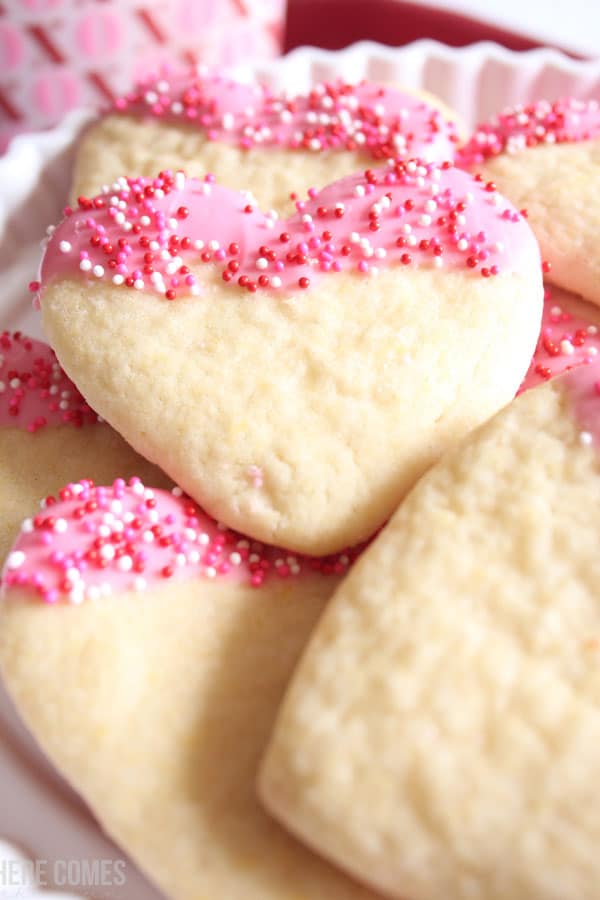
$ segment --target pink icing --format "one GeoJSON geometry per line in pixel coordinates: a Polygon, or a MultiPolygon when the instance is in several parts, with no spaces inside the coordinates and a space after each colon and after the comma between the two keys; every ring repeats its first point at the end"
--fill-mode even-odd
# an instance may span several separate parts
{"type": "Polygon", "coordinates": [[[34,432],[47,425],[71,424],[78,427],[84,424],[96,422],[98,417],[90,408],[75,386],[61,368],[52,349],[46,344],[17,332],[12,333],[5,331],[0,336],[0,427],[15,427],[34,432]]]}
{"type": "Polygon", "coordinates": [[[543,100],[530,105],[511,108],[489,122],[479,125],[475,133],[458,153],[457,160],[460,164],[469,167],[483,163],[487,159],[503,152],[514,153],[538,145],[580,141],[600,138],[600,106],[596,100],[583,101],[572,98],[565,98],[552,103],[543,100]]]}
{"type": "Polygon", "coordinates": [[[145,487],[139,478],[133,477],[127,483],[119,478],[109,487],[96,487],[90,480],[67,485],[57,498],[47,498],[42,511],[32,519],[26,519],[5,564],[2,580],[6,591],[17,588],[31,594],[48,603],[63,601],[78,603],[121,592],[140,591],[169,580],[181,581],[201,577],[212,579],[225,578],[258,587],[268,578],[285,579],[313,571],[326,575],[344,574],[365,545],[335,555],[317,559],[294,554],[247,539],[210,518],[177,487],[171,493],[145,487]]]}
{"type": "Polygon", "coordinates": [[[201,181],[163,172],[157,179],[122,179],[92,201],[82,197],[76,210],[67,209],[65,218],[52,233],[41,267],[42,291],[51,279],[82,272],[87,278],[160,293],[172,301],[178,294],[200,293],[201,288],[189,265],[203,263],[219,266],[223,279],[253,292],[261,288],[289,290],[305,289],[328,272],[354,271],[375,276],[383,265],[447,267],[486,277],[522,271],[540,258],[537,243],[523,216],[495,191],[495,186],[446,163],[440,165],[409,160],[346,177],[318,192],[309,189],[309,200],[297,202],[297,213],[284,223],[257,211],[247,196],[213,184],[212,175],[201,181]]]}
{"type": "Polygon", "coordinates": [[[578,366],[589,364],[595,361],[600,352],[600,333],[597,326],[574,314],[561,308],[553,298],[551,291],[547,288],[545,296],[541,332],[531,364],[519,392],[524,391],[578,366]]]}
{"type": "Polygon", "coordinates": [[[600,449],[600,358],[588,365],[580,366],[569,371],[560,378],[561,382],[568,395],[570,408],[581,429],[580,439],[583,444],[594,444],[596,449],[600,449]]]}
{"type": "Polygon", "coordinates": [[[349,151],[363,149],[377,159],[406,155],[416,155],[429,160],[453,159],[458,139],[454,122],[446,120],[438,110],[418,98],[395,89],[365,82],[353,86],[340,81],[316,84],[307,95],[276,94],[264,84],[243,84],[218,74],[193,71],[185,74],[166,73],[161,78],[141,84],[136,90],[116,101],[115,109],[120,112],[194,125],[204,131],[209,139],[233,144],[245,149],[258,146],[314,151],[329,150],[349,151]]]}

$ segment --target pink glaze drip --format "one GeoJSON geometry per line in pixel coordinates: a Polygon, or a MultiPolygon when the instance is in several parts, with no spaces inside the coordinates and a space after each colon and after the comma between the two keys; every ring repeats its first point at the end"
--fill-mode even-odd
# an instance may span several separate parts
{"type": "Polygon", "coordinates": [[[90,408],[75,386],[61,368],[52,349],[46,344],[17,332],[12,333],[5,331],[0,336],[0,427],[11,427],[23,429],[33,433],[47,425],[69,424],[77,427],[98,421],[98,417],[90,408]]]}
{"type": "Polygon", "coordinates": [[[520,393],[539,384],[576,367],[593,363],[600,355],[600,333],[598,327],[582,318],[562,309],[553,298],[549,288],[545,295],[541,332],[531,364],[519,391],[520,393]]]}
{"type": "Polygon", "coordinates": [[[598,359],[588,365],[584,365],[574,368],[561,377],[560,381],[567,393],[571,412],[581,429],[580,440],[585,445],[593,444],[596,450],[600,450],[600,360],[598,359]]]}
{"type": "Polygon", "coordinates": [[[583,101],[572,98],[565,98],[552,103],[543,100],[531,105],[513,107],[487,123],[479,125],[475,133],[457,154],[457,162],[467,167],[477,165],[503,152],[514,153],[539,145],[590,140],[600,138],[600,106],[596,100],[583,101]]]}
{"type": "Polygon", "coordinates": [[[458,138],[455,123],[444,118],[440,111],[416,97],[392,88],[365,82],[353,86],[340,81],[316,84],[308,94],[293,96],[275,93],[264,84],[243,84],[216,74],[193,71],[185,74],[166,74],[157,80],[141,84],[132,93],[116,100],[115,110],[140,117],[150,117],[193,126],[203,130],[209,139],[236,145],[244,149],[255,147],[276,147],[317,152],[324,150],[344,151],[363,150],[376,159],[406,155],[416,155],[429,160],[453,159],[458,138]]]}
{"type": "Polygon", "coordinates": [[[210,175],[202,182],[166,172],[155,179],[122,179],[94,200],[81,199],[77,210],[66,210],[65,220],[52,232],[41,267],[42,291],[51,279],[83,273],[87,278],[157,292],[171,300],[180,294],[200,293],[200,284],[189,266],[208,263],[219,267],[222,278],[251,292],[262,288],[288,290],[305,289],[329,272],[347,271],[376,276],[382,266],[456,268],[484,278],[526,270],[539,259],[539,250],[531,230],[520,213],[479,176],[474,177],[446,162],[441,165],[410,160],[346,177],[317,192],[310,189],[307,201],[298,201],[296,214],[284,223],[257,211],[246,196],[214,184],[210,175]]]}
{"type": "Polygon", "coordinates": [[[67,485],[57,498],[47,498],[42,511],[34,519],[27,519],[6,561],[2,579],[5,590],[21,589],[48,603],[63,601],[77,603],[120,592],[139,591],[170,580],[181,581],[193,578],[228,579],[258,587],[268,578],[284,579],[312,572],[328,575],[344,574],[365,545],[329,557],[311,558],[270,547],[246,538],[211,519],[177,487],[171,492],[146,488],[138,477],[128,480],[118,479],[109,487],[96,487],[90,480],[67,485]]]}

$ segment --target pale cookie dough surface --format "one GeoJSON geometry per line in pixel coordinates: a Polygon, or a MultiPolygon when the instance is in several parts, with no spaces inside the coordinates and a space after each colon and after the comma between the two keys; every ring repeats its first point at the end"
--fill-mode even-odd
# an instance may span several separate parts
{"type": "Polygon", "coordinates": [[[18,428],[0,427],[0,564],[3,562],[24,518],[36,513],[43,498],[53,495],[68,483],[88,478],[100,484],[111,483],[116,478],[137,475],[149,484],[166,488],[172,483],[161,471],[141,457],[111,428],[102,424],[91,424],[78,428],[68,425],[42,428],[34,434],[18,428]]]}
{"type": "Polygon", "coordinates": [[[214,174],[219,182],[235,190],[250,191],[262,208],[288,212],[292,210],[291,191],[304,197],[308,188],[325,184],[373,164],[373,160],[367,153],[324,151],[315,153],[273,148],[244,150],[232,145],[207,140],[204,134],[193,127],[149,119],[142,120],[129,116],[110,115],[99,121],[83,134],[78,151],[71,194],[74,199],[80,195],[93,196],[106,184],[111,184],[119,176],[131,174],[153,177],[163,169],[184,169],[189,176],[203,177],[207,173],[214,174]]]}
{"type": "Polygon", "coordinates": [[[375,280],[347,272],[328,278],[322,289],[276,296],[228,290],[217,275],[203,274],[203,293],[198,297],[182,297],[171,303],[144,291],[125,290],[102,283],[84,291],[79,280],[53,281],[45,290],[42,303],[44,325],[61,362],[91,405],[145,457],[157,463],[216,519],[265,542],[316,555],[334,552],[368,537],[387,519],[411,485],[449,446],[512,399],[529,364],[538,333],[541,309],[539,262],[533,258],[530,271],[484,279],[458,271],[382,269],[375,280]]]}
{"type": "Polygon", "coordinates": [[[525,394],[427,474],[337,592],[303,658],[284,703],[262,771],[260,789],[267,806],[307,842],[392,897],[429,900],[597,900],[600,896],[600,808],[589,791],[599,778],[600,705],[598,505],[600,501],[600,465],[595,447],[584,446],[557,382],[525,394]]]}
{"type": "Polygon", "coordinates": [[[527,209],[529,222],[539,242],[543,258],[551,263],[551,270],[547,276],[548,280],[595,303],[600,305],[600,254],[598,250],[598,235],[600,231],[600,140],[592,140],[573,143],[534,146],[513,154],[503,153],[475,167],[485,178],[493,180],[500,191],[518,207],[527,209]]]}
{"type": "Polygon", "coordinates": [[[309,575],[296,580],[271,583],[258,589],[199,579],[135,594],[118,594],[78,606],[46,606],[14,591],[0,605],[0,661],[5,682],[22,715],[48,755],[88,803],[104,828],[173,900],[375,900],[375,894],[358,885],[297,843],[260,808],[254,789],[256,771],[282,695],[295,662],[336,582],[332,577],[309,575]]]}

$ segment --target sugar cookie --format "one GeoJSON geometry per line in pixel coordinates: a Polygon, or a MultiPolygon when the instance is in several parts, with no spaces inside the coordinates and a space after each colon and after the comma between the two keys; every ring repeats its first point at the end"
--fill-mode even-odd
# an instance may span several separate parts
{"type": "Polygon", "coordinates": [[[600,621],[598,531],[600,500],[600,361],[594,361],[526,393],[450,453],[424,477],[336,593],[299,666],[280,714],[261,775],[261,793],[269,809],[308,843],[391,897],[429,900],[598,900],[600,888],[600,808],[590,800],[590,786],[600,778],[600,621]]]}
{"type": "Polygon", "coordinates": [[[552,265],[547,276],[552,282],[595,303],[600,305],[600,256],[597,251],[597,237],[600,227],[600,108],[597,101],[581,101],[570,98],[552,103],[545,101],[509,110],[491,122],[481,125],[459,155],[461,164],[482,172],[518,207],[527,209],[529,221],[539,241],[543,258],[552,265]]]}
{"type": "Polygon", "coordinates": [[[28,522],[10,554],[4,574],[4,598],[0,604],[0,662],[5,683],[41,746],[90,806],[104,828],[173,900],[232,898],[239,900],[375,900],[375,895],[306,850],[263,812],[254,794],[254,776],[284,688],[298,655],[333,588],[352,561],[353,553],[328,560],[308,560],[262,547],[218,527],[185,498],[150,490],[136,479],[93,490],[84,484],[68,485],[52,507],[28,522]]]}
{"type": "Polygon", "coordinates": [[[525,220],[491,188],[456,167],[410,162],[342,179],[300,204],[295,217],[277,225],[239,195],[213,183],[164,174],[156,180],[121,180],[111,194],[83,203],[53,232],[42,266],[42,319],[60,360],[94,408],[145,457],[155,462],[215,517],[257,539],[315,555],[334,552],[369,537],[391,514],[408,488],[444,450],[513,397],[527,369],[538,335],[543,294],[538,246],[525,220]]]}
{"type": "Polygon", "coordinates": [[[455,114],[434,97],[367,82],[352,85],[339,81],[314,85],[309,94],[296,96],[275,93],[264,84],[242,84],[222,75],[191,73],[181,76],[164,76],[120,99],[113,111],[86,130],[79,146],[72,193],[74,198],[82,194],[92,196],[118,177],[130,173],[152,177],[161,169],[184,169],[191,175],[202,176],[209,171],[231,189],[251,191],[264,209],[290,210],[290,193],[322,185],[395,155],[419,156],[436,162],[454,158],[458,135],[455,114]]]}
{"type": "Polygon", "coordinates": [[[85,477],[102,481],[110,480],[120,473],[129,475],[137,471],[161,487],[171,483],[159,470],[139,457],[108,425],[100,423],[75,386],[67,377],[49,346],[19,333],[3,332],[0,336],[0,563],[4,559],[24,516],[37,505],[40,499],[55,492],[70,479],[85,477]]]}

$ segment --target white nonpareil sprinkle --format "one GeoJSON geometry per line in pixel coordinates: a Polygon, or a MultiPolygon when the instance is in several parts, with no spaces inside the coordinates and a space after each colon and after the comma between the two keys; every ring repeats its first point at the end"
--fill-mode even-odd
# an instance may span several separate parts
{"type": "Polygon", "coordinates": [[[68,594],[68,599],[71,604],[76,605],[83,603],[85,596],[85,589],[82,583],[77,583],[73,588],[68,594]]]}
{"type": "Polygon", "coordinates": [[[21,551],[12,551],[8,556],[6,561],[6,565],[8,569],[15,570],[21,567],[25,561],[26,557],[25,553],[21,551]]]}

